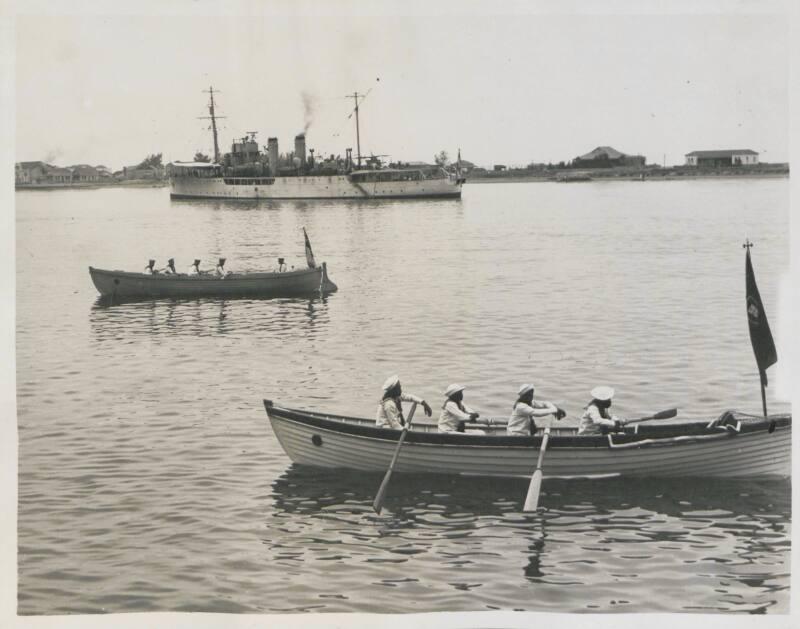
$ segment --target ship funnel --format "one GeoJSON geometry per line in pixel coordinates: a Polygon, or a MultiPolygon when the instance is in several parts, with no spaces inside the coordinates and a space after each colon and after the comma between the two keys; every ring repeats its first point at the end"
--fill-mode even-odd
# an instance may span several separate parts
{"type": "Polygon", "coordinates": [[[275,136],[268,138],[268,157],[270,170],[273,176],[277,176],[279,167],[278,160],[279,156],[278,145],[278,140],[275,136]]]}
{"type": "Polygon", "coordinates": [[[295,138],[295,156],[300,159],[300,163],[305,166],[306,160],[306,146],[305,133],[300,133],[295,138]]]}

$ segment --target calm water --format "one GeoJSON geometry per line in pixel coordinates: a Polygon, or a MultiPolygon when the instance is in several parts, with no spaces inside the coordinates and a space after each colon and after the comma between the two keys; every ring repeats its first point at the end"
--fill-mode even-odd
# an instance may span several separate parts
{"type": "MultiPolygon", "coordinates": [[[[528,381],[575,417],[596,383],[617,387],[616,412],[639,416],[677,405],[681,418],[714,417],[726,408],[760,411],[758,377],[746,334],[743,238],[755,241],[754,266],[780,351],[782,330],[777,321],[779,276],[789,268],[788,180],[467,185],[462,201],[229,203],[169,200],[168,189],[112,189],[17,193],[17,370],[19,449],[19,613],[28,614],[146,611],[315,612],[404,612],[489,610],[588,611],[788,612],[791,491],[789,481],[544,481],[542,514],[521,514],[526,481],[395,476],[382,517],[370,509],[381,475],[319,472],[292,465],[277,443],[260,402],[264,396],[289,405],[372,417],[384,377],[398,371],[407,389],[438,405],[449,382],[467,383],[466,401],[487,416],[506,416],[519,384],[528,381]],[[303,265],[302,225],[341,291],[323,299],[153,301],[106,307],[99,303],[87,266],[139,270],[152,256],[162,267],[169,256],[185,269],[194,257],[226,256],[231,270],[270,268],[279,255],[303,265]]],[[[768,400],[771,412],[790,409],[777,395],[782,376],[773,367],[768,400]]]]}

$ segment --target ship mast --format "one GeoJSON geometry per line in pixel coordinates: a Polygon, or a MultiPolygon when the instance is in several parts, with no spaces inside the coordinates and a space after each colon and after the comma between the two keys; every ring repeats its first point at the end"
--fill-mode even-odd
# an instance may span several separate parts
{"type": "Polygon", "coordinates": [[[206,117],[202,117],[199,119],[210,119],[212,123],[212,129],[214,144],[214,162],[218,164],[219,162],[219,151],[217,130],[216,123],[217,118],[224,118],[224,116],[215,116],[215,105],[213,95],[213,86],[203,93],[209,93],[210,97],[209,110],[210,116],[206,117]]]}
{"type": "Polygon", "coordinates": [[[364,94],[360,94],[356,91],[353,95],[348,97],[354,98],[355,102],[355,118],[356,122],[357,142],[357,157],[358,167],[361,168],[360,138],[359,121],[359,114],[358,97],[360,96],[364,97],[364,94]]]}

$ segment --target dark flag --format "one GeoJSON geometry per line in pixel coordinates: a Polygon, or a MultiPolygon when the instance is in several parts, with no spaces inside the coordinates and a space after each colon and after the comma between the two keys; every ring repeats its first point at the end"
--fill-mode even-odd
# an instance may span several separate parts
{"type": "Polygon", "coordinates": [[[303,228],[305,240],[305,250],[307,262],[309,268],[315,268],[316,265],[313,252],[305,228],[303,228]]]}
{"type": "Polygon", "coordinates": [[[746,257],[746,304],[750,336],[753,349],[760,374],[762,385],[766,387],[767,383],[766,369],[778,361],[774,342],[757,286],[751,261],[750,250],[752,244],[748,242],[744,245],[747,250],[746,257]]]}

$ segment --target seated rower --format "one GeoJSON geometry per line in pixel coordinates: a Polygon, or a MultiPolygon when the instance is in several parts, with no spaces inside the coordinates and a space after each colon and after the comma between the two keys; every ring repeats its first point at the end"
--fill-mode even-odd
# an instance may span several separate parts
{"type": "Polygon", "coordinates": [[[534,418],[553,415],[559,420],[566,415],[565,411],[546,401],[534,401],[534,386],[530,384],[525,384],[520,387],[517,400],[514,404],[507,426],[507,434],[517,436],[529,436],[535,433],[537,429],[534,418]]]}
{"type": "Polygon", "coordinates": [[[627,421],[609,414],[609,410],[614,393],[614,388],[607,386],[598,386],[591,390],[592,399],[590,403],[585,407],[585,411],[581,417],[578,432],[579,435],[588,434],[604,434],[610,431],[620,431],[627,421]]]}
{"type": "Polygon", "coordinates": [[[178,274],[176,270],[175,265],[174,258],[170,258],[167,263],[167,266],[160,271],[166,274],[176,275],[178,274]]]}
{"type": "Polygon", "coordinates": [[[218,262],[217,266],[215,268],[215,273],[217,277],[223,278],[228,273],[224,270],[224,266],[226,259],[221,257],[218,262]]]}
{"type": "Polygon", "coordinates": [[[150,259],[148,264],[145,268],[143,272],[146,274],[151,275],[158,274],[158,270],[154,268],[155,261],[154,259],[150,259]]]}
{"type": "Polygon", "coordinates": [[[446,400],[442,407],[438,423],[438,428],[439,432],[465,432],[465,422],[476,420],[480,414],[463,404],[463,392],[465,388],[463,385],[455,384],[451,384],[445,392],[446,400]]]}
{"type": "Polygon", "coordinates": [[[200,259],[195,259],[192,265],[189,270],[189,275],[203,275],[208,273],[209,271],[201,270],[199,266],[201,261],[200,259]]]}
{"type": "Polygon", "coordinates": [[[426,416],[430,417],[432,413],[431,407],[422,399],[412,394],[403,393],[400,381],[398,376],[394,375],[387,378],[383,385],[383,396],[379,404],[377,411],[376,424],[378,427],[387,428],[402,429],[405,425],[405,419],[403,415],[402,401],[417,403],[422,405],[426,416]]]}

